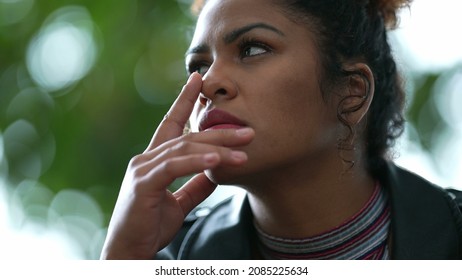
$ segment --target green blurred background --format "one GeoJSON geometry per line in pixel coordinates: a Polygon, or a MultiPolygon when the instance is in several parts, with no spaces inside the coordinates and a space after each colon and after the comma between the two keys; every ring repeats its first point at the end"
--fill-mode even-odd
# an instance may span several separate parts
{"type": "MultiPolygon", "coordinates": [[[[189,0],[165,1],[140,0],[99,1],[85,0],[0,0],[0,232],[0,247],[9,249],[0,254],[0,258],[59,258],[98,259],[105,232],[127,164],[132,156],[143,151],[156,127],[185,81],[184,56],[192,31],[194,19],[189,15],[189,0]]],[[[460,110],[450,111],[445,109],[462,101],[458,92],[462,88],[460,64],[453,64],[434,71],[409,69],[404,67],[409,96],[408,113],[409,123],[407,133],[399,146],[402,164],[413,166],[414,162],[426,161],[426,167],[415,171],[434,173],[427,175],[441,184],[452,184],[460,167],[460,140],[461,123],[460,110]],[[447,151],[450,142],[453,148],[447,151]]],[[[405,54],[402,45],[396,53],[405,54]]]]}

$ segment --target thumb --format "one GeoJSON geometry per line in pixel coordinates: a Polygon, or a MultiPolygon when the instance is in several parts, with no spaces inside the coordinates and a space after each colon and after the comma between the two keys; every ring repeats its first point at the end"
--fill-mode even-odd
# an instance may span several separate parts
{"type": "Polygon", "coordinates": [[[215,190],[217,185],[209,180],[204,173],[200,173],[192,178],[178,190],[173,194],[183,211],[184,217],[186,217],[193,209],[207,198],[215,190]]]}

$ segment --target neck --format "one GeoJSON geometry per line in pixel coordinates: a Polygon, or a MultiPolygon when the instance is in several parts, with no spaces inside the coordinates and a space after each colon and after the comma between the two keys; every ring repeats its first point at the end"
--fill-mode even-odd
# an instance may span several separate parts
{"type": "Polygon", "coordinates": [[[375,181],[368,174],[364,166],[359,163],[349,169],[342,161],[337,158],[332,161],[326,162],[316,162],[315,166],[311,164],[301,163],[296,166],[292,165],[285,170],[280,170],[276,172],[269,172],[264,176],[259,176],[259,181],[246,188],[249,193],[249,199],[256,223],[264,231],[274,236],[285,238],[304,238],[320,234],[338,226],[356,214],[365,204],[373,193],[375,181]]]}

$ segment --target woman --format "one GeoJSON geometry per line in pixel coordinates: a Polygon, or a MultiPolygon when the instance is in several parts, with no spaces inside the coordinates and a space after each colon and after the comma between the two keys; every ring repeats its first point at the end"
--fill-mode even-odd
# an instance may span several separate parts
{"type": "Polygon", "coordinates": [[[200,9],[196,30],[186,57],[190,78],[155,133],[146,151],[130,162],[110,224],[102,258],[143,259],[157,258],[204,259],[455,259],[462,255],[462,216],[453,195],[392,164],[387,155],[395,140],[402,132],[404,94],[387,39],[387,30],[396,26],[398,9],[407,5],[409,1],[363,0],[284,1],[274,0],[208,0],[205,4],[195,3],[200,9]],[[236,185],[246,190],[248,195],[224,201],[206,216],[197,219],[188,214],[212,192],[218,184],[236,185]],[[172,194],[166,188],[175,178],[197,174],[179,190],[172,194]],[[189,118],[194,132],[182,135],[189,118]]]}

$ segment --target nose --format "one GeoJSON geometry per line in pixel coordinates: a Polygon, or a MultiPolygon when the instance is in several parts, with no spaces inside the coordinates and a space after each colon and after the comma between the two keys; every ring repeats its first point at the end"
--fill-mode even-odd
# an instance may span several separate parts
{"type": "Polygon", "coordinates": [[[200,101],[202,105],[206,105],[211,102],[218,102],[232,99],[236,97],[238,93],[237,85],[233,80],[230,68],[222,63],[218,63],[215,61],[210,67],[206,73],[203,77],[203,81],[202,92],[200,96],[200,101]]]}

